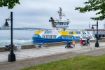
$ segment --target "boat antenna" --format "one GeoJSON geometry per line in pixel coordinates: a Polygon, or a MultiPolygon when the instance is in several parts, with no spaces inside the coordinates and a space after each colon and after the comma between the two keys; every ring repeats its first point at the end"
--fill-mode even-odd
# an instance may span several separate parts
{"type": "Polygon", "coordinates": [[[60,7],[58,12],[59,16],[60,21],[61,20],[63,15],[62,10],[62,8],[60,7]]]}

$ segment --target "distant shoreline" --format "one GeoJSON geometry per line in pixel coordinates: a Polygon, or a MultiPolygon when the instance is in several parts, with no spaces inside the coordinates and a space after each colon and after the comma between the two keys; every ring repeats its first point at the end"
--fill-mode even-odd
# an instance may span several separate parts
{"type": "MultiPolygon", "coordinates": [[[[21,28],[12,28],[15,30],[47,30],[44,28],[32,28],[25,27],[21,28]]],[[[0,30],[10,30],[10,27],[8,28],[3,27],[5,28],[0,28],[0,30]]]]}

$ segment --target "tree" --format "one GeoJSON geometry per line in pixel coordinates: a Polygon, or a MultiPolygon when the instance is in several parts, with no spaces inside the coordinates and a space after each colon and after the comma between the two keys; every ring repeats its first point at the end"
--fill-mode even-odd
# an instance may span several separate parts
{"type": "Polygon", "coordinates": [[[82,13],[93,11],[97,11],[96,12],[97,17],[92,17],[92,19],[97,20],[104,20],[105,18],[105,0],[89,0],[83,3],[86,5],[83,7],[76,7],[75,9],[80,11],[82,13]]]}
{"type": "Polygon", "coordinates": [[[12,9],[15,5],[20,3],[19,0],[0,0],[0,7],[9,7],[7,8],[12,9]]]}

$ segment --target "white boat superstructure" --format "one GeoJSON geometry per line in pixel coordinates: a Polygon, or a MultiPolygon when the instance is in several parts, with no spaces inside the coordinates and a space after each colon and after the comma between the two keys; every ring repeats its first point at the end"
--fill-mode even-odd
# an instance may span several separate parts
{"type": "Polygon", "coordinates": [[[84,30],[79,30],[81,31],[76,31],[77,34],[80,38],[85,40],[89,38],[91,40],[95,40],[95,38],[92,32],[84,30]]]}
{"type": "Polygon", "coordinates": [[[60,8],[58,12],[59,16],[59,19],[54,19],[52,16],[49,21],[52,23],[52,27],[58,29],[62,29],[66,30],[69,26],[69,19],[63,19],[63,15],[64,16],[62,12],[62,8],[60,8]]]}

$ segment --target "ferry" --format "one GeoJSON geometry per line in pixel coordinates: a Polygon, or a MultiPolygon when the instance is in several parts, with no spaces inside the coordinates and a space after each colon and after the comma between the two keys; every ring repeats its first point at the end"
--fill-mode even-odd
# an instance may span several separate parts
{"type": "Polygon", "coordinates": [[[34,37],[33,38],[33,42],[36,43],[42,44],[47,43],[61,42],[67,42],[72,41],[72,38],[69,34],[69,32],[65,31],[51,30],[38,30],[37,32],[36,30],[34,37]]]}
{"type": "Polygon", "coordinates": [[[68,42],[66,43],[73,41],[73,40],[77,41],[80,40],[79,36],[76,36],[76,32],[74,37],[73,35],[75,34],[73,34],[71,35],[69,31],[66,30],[67,27],[68,29],[69,23],[69,19],[64,20],[62,19],[63,13],[62,12],[62,8],[60,8],[58,12],[59,16],[59,19],[55,20],[52,16],[49,21],[50,22],[51,22],[53,29],[45,30],[40,30],[36,31],[32,39],[33,39],[33,43],[36,44],[42,44],[49,43],[62,42],[68,42]]]}

